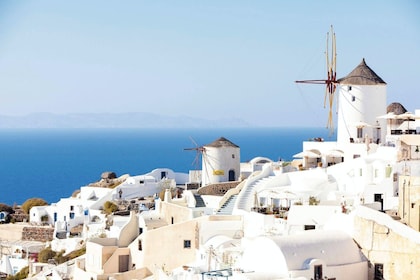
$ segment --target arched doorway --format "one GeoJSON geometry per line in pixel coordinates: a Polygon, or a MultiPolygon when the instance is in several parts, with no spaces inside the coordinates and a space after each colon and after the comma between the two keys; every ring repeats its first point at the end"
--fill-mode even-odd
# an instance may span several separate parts
{"type": "Polygon", "coordinates": [[[235,171],[233,170],[229,170],[229,176],[228,180],[231,181],[235,181],[235,171]]]}

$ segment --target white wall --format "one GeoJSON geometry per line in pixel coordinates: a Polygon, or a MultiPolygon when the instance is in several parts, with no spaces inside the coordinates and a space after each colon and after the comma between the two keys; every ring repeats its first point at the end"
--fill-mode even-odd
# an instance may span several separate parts
{"type": "Polygon", "coordinates": [[[240,173],[240,149],[236,147],[208,147],[206,146],[202,156],[202,185],[204,186],[210,184],[229,181],[229,171],[234,169],[235,175],[235,180],[238,180],[240,173]]]}
{"type": "MultiPolygon", "coordinates": [[[[386,100],[386,85],[343,85],[339,87],[338,96],[337,136],[337,143],[348,143],[350,138],[357,139],[357,129],[354,123],[363,122],[373,126],[377,124],[377,117],[386,114],[387,101],[386,100]]],[[[376,138],[376,127],[363,127],[363,133],[368,135],[372,139],[376,138]]],[[[384,140],[386,127],[382,127],[382,142],[386,141],[384,140]]]]}

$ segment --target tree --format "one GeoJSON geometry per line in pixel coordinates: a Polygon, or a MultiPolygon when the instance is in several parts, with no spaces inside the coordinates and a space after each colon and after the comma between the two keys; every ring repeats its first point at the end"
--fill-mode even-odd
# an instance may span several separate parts
{"type": "Polygon", "coordinates": [[[31,208],[35,206],[41,206],[48,205],[48,204],[44,199],[38,198],[31,198],[27,200],[22,204],[22,210],[27,214],[29,214],[31,208]]]}

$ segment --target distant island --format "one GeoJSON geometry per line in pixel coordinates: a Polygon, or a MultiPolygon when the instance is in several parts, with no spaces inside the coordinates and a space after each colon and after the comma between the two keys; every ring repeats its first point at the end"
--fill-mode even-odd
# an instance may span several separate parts
{"type": "Polygon", "coordinates": [[[43,113],[34,113],[22,116],[14,116],[0,115],[0,129],[11,128],[197,128],[204,127],[208,128],[215,127],[248,127],[251,125],[244,120],[235,118],[223,119],[216,119],[212,120],[192,117],[184,115],[178,116],[169,116],[145,112],[129,112],[125,113],[77,113],[65,114],[43,113]]]}

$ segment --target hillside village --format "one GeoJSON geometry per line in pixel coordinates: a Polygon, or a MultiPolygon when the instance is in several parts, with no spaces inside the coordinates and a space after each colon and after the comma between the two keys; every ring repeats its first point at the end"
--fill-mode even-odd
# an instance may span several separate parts
{"type": "Polygon", "coordinates": [[[233,279],[416,279],[420,271],[420,109],[410,113],[399,103],[386,104],[386,83],[363,61],[348,75],[339,80],[337,141],[326,141],[319,139],[303,142],[302,151],[297,151],[292,162],[276,161],[260,156],[248,162],[240,162],[240,143],[234,143],[222,137],[197,149],[202,161],[201,170],[193,170],[186,174],[163,168],[153,170],[147,174],[118,176],[112,172],[103,173],[100,181],[80,188],[80,192],[50,205],[32,207],[29,216],[30,225],[41,232],[38,236],[49,235],[48,239],[29,240],[36,235],[30,235],[15,242],[2,242],[2,255],[0,271],[8,275],[14,275],[25,266],[29,266],[29,279],[233,279]],[[37,262],[37,254],[48,245],[54,251],[67,254],[85,247],[85,254],[61,264],[37,262]],[[116,205],[111,214],[106,211],[111,205],[116,205]]]}

